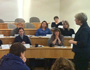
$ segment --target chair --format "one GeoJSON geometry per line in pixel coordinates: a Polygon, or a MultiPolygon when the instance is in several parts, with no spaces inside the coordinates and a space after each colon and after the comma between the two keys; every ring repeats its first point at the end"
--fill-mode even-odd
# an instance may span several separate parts
{"type": "Polygon", "coordinates": [[[1,19],[0,18],[0,23],[4,23],[5,22],[1,19]]]}
{"type": "Polygon", "coordinates": [[[35,28],[35,26],[31,23],[25,23],[25,28],[35,28]]]}
{"type": "Polygon", "coordinates": [[[31,17],[29,21],[29,23],[34,23],[38,22],[39,24],[40,20],[38,17],[31,17]]]}
{"type": "Polygon", "coordinates": [[[16,27],[16,25],[12,24],[7,24],[8,29],[15,29],[16,27]]]}
{"type": "Polygon", "coordinates": [[[15,21],[15,23],[25,23],[25,20],[22,18],[16,18],[15,21]]]}

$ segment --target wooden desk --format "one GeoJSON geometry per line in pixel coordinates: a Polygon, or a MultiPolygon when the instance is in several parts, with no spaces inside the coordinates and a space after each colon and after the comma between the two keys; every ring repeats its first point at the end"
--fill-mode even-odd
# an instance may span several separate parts
{"type": "MultiPolygon", "coordinates": [[[[10,36],[10,34],[12,30],[13,29],[0,29],[0,34],[4,34],[4,36],[10,36]]],[[[23,29],[25,30],[25,34],[28,35],[35,35],[35,34],[37,30],[38,29],[23,29]]]]}
{"type": "MultiPolygon", "coordinates": [[[[49,38],[43,37],[31,37],[30,39],[32,43],[32,45],[38,44],[42,45],[47,46],[47,43],[49,38]]],[[[5,38],[0,38],[2,40],[3,44],[9,44],[14,42],[14,37],[3,37],[5,38]]],[[[70,43],[68,41],[74,38],[64,38],[64,45],[66,46],[70,46],[70,43]]]]}
{"type": "MultiPolygon", "coordinates": [[[[71,59],[73,58],[74,54],[72,51],[72,48],[69,47],[65,48],[57,48],[45,46],[46,47],[43,47],[39,48],[41,47],[34,48],[36,47],[29,48],[27,49],[25,54],[26,56],[26,58],[58,58],[62,57],[66,58],[71,59]]],[[[5,55],[9,52],[9,49],[0,49],[0,58],[5,55]]]]}

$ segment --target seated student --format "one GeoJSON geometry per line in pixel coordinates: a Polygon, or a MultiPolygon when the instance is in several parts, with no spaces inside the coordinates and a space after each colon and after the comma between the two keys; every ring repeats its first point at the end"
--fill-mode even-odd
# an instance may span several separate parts
{"type": "Polygon", "coordinates": [[[51,47],[56,45],[61,46],[63,46],[64,42],[64,38],[62,34],[61,36],[61,33],[59,29],[57,28],[55,29],[54,30],[53,35],[51,37],[48,41],[48,45],[51,47]]]}
{"type": "Polygon", "coordinates": [[[59,58],[57,59],[56,59],[55,63],[52,65],[51,70],[75,70],[74,65],[70,60],[63,58],[59,58]]]}
{"type": "Polygon", "coordinates": [[[21,42],[23,44],[30,44],[31,46],[31,42],[29,38],[27,37],[29,36],[24,35],[24,29],[23,28],[19,28],[19,36],[16,37],[14,41],[15,42],[21,42]]]}
{"type": "Polygon", "coordinates": [[[54,19],[55,22],[52,22],[51,27],[52,28],[58,28],[59,25],[62,25],[62,22],[59,22],[59,17],[57,16],[55,16],[54,19]]]}
{"type": "Polygon", "coordinates": [[[12,30],[10,35],[13,36],[16,34],[18,34],[18,32],[19,28],[23,28],[23,24],[21,22],[17,24],[17,28],[16,28],[13,30],[12,30]]]}
{"type": "Polygon", "coordinates": [[[63,24],[63,29],[60,29],[63,36],[72,36],[72,34],[75,34],[74,30],[70,28],[69,29],[69,25],[68,21],[64,21],[63,24]]]}
{"type": "Polygon", "coordinates": [[[26,62],[25,53],[26,49],[25,46],[20,43],[15,43],[13,44],[12,44],[10,48],[9,53],[1,58],[0,63],[0,70],[30,70],[28,66],[27,68],[27,65],[24,63],[26,62]]]}
{"type": "Polygon", "coordinates": [[[3,44],[1,39],[0,42],[0,46],[3,44]]]}
{"type": "Polygon", "coordinates": [[[46,34],[52,34],[51,30],[48,28],[48,23],[45,21],[44,20],[41,24],[40,28],[36,31],[35,36],[46,36],[46,34]]]}

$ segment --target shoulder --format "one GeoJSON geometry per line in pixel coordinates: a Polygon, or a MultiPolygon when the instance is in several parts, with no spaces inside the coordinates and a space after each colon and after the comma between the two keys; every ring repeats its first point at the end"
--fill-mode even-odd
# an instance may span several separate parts
{"type": "Polygon", "coordinates": [[[70,28],[71,31],[74,31],[74,29],[70,28]]]}
{"type": "Polygon", "coordinates": [[[14,38],[19,38],[21,36],[17,36],[14,38]]]}
{"type": "Polygon", "coordinates": [[[42,28],[38,28],[40,29],[37,29],[37,31],[42,30],[42,28]]]}
{"type": "Polygon", "coordinates": [[[51,30],[48,28],[46,28],[46,30],[51,30]]]}
{"type": "Polygon", "coordinates": [[[28,38],[28,36],[24,35],[25,38],[28,38]]]}
{"type": "Polygon", "coordinates": [[[17,31],[18,29],[19,28],[15,28],[14,30],[13,28],[13,31],[17,31]]]}
{"type": "Polygon", "coordinates": [[[55,24],[55,22],[52,22],[52,24],[55,24]]]}
{"type": "Polygon", "coordinates": [[[19,63],[15,65],[18,67],[18,70],[30,70],[30,68],[25,64],[24,64],[19,63]]]}
{"type": "Polygon", "coordinates": [[[62,22],[60,22],[58,23],[62,25],[62,22]]]}

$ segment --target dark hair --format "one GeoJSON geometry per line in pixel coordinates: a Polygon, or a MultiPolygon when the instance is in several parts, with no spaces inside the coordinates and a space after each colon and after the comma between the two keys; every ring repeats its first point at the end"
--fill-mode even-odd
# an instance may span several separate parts
{"type": "Polygon", "coordinates": [[[25,50],[26,52],[26,47],[22,44],[18,42],[16,43],[15,43],[11,45],[9,53],[11,53],[17,56],[21,56],[21,52],[22,54],[25,50]]]}
{"type": "Polygon", "coordinates": [[[57,17],[56,15],[54,18],[55,21],[55,19],[59,19],[58,15],[57,17]]]}
{"type": "Polygon", "coordinates": [[[40,28],[42,28],[42,24],[45,22],[46,24],[46,28],[48,28],[48,23],[45,21],[42,21],[40,28]]]}
{"type": "Polygon", "coordinates": [[[55,28],[53,32],[54,38],[55,36],[55,32],[59,32],[59,37],[62,35],[60,29],[56,28],[55,28]]]}
{"type": "Polygon", "coordinates": [[[71,61],[65,58],[58,58],[52,66],[51,70],[75,70],[74,65],[71,61]]]}
{"type": "Polygon", "coordinates": [[[24,28],[19,28],[18,31],[22,29],[24,32],[24,28]]]}

